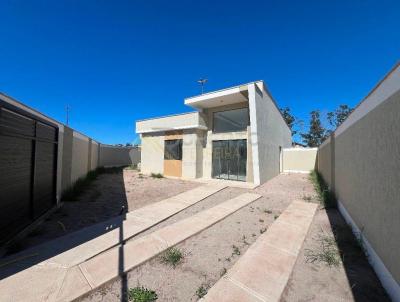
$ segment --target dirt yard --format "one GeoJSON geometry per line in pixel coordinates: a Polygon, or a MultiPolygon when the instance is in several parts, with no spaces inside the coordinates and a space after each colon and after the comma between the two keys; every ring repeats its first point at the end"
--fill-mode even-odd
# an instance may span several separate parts
{"type": "MultiPolygon", "coordinates": [[[[112,282],[86,297],[81,301],[121,301],[121,289],[135,287],[139,285],[156,291],[159,301],[197,301],[202,292],[212,286],[239,258],[258,237],[261,233],[265,232],[272,223],[289,204],[293,200],[306,198],[313,195],[313,188],[306,175],[295,174],[291,175],[281,175],[252,191],[264,196],[248,206],[243,208],[197,235],[190,238],[177,246],[185,255],[182,263],[174,268],[161,262],[160,257],[155,258],[148,262],[130,271],[126,277],[112,282]]],[[[169,224],[187,217],[250,190],[235,188],[227,188],[215,194],[147,231],[143,235],[169,224]]]]}
{"type": "Polygon", "coordinates": [[[296,263],[294,270],[283,295],[282,302],[307,301],[324,301],[328,302],[345,301],[361,301],[365,302],[390,301],[371,267],[363,254],[359,241],[356,240],[349,227],[336,209],[325,210],[320,208],[316,214],[296,263]]]}
{"type": "Polygon", "coordinates": [[[155,178],[141,174],[134,170],[122,169],[117,172],[101,174],[90,186],[76,201],[64,202],[63,206],[53,214],[17,246],[16,251],[21,250],[97,223],[116,216],[120,214],[123,206],[125,210],[130,211],[175,195],[202,185],[199,183],[174,179],[160,178],[155,178]]]}

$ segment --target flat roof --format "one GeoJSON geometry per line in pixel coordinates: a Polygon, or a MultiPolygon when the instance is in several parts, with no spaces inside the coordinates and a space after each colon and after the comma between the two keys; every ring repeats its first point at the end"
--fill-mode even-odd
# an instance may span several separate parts
{"type": "Polygon", "coordinates": [[[214,91],[191,97],[184,99],[185,106],[186,105],[193,107],[197,109],[211,108],[220,106],[225,105],[229,105],[248,101],[248,85],[250,84],[262,82],[263,81],[257,81],[239,85],[232,87],[214,91]]]}
{"type": "Polygon", "coordinates": [[[258,81],[254,81],[246,83],[245,83],[230,87],[216,90],[212,91],[197,95],[186,98],[184,99],[187,100],[195,98],[209,95],[217,93],[222,92],[233,89],[238,88],[242,86],[246,86],[250,84],[253,84],[259,82],[264,82],[261,80],[256,80],[258,81]]]}
{"type": "Polygon", "coordinates": [[[185,115],[189,114],[198,113],[198,111],[192,111],[188,112],[175,114],[172,114],[160,116],[148,118],[136,120],[136,122],[140,122],[145,121],[158,119],[171,117],[176,116],[185,115]]]}

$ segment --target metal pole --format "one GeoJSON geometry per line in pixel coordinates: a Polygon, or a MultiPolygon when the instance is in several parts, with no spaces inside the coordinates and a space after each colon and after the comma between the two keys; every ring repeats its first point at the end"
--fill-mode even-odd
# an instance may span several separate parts
{"type": "Polygon", "coordinates": [[[68,104],[66,107],[66,124],[68,127],[69,123],[69,110],[70,108],[68,104]]]}
{"type": "Polygon", "coordinates": [[[204,92],[204,84],[209,80],[205,78],[201,78],[197,81],[201,86],[201,94],[205,93],[204,92]]]}

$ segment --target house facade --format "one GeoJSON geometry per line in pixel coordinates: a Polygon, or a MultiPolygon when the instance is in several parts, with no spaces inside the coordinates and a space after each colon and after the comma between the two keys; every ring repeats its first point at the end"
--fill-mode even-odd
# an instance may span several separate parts
{"type": "Polygon", "coordinates": [[[283,149],[291,146],[291,132],[274,101],[262,81],[258,81],[234,87],[216,91],[185,99],[185,104],[191,107],[196,111],[183,114],[141,120],[136,122],[136,131],[141,137],[141,169],[144,174],[158,173],[168,176],[189,179],[201,178],[206,179],[221,179],[247,182],[258,185],[279,174],[281,170],[280,159],[283,149]]]}

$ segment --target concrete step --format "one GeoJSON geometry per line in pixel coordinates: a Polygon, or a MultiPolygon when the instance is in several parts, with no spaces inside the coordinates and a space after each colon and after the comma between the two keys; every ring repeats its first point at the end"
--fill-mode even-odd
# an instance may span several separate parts
{"type": "Polygon", "coordinates": [[[279,301],[295,265],[299,253],[308,231],[317,208],[317,204],[294,201],[289,206],[271,226],[264,234],[260,236],[257,240],[235,264],[209,291],[207,295],[202,299],[202,302],[240,302],[279,301]]]}
{"type": "MultiPolygon", "coordinates": [[[[211,208],[198,213],[192,216],[162,228],[140,238],[128,240],[125,244],[107,250],[77,265],[67,267],[53,261],[40,264],[0,281],[0,296],[6,301],[71,301],[81,296],[156,256],[163,251],[198,233],[252,202],[262,196],[257,194],[246,193],[211,208]]],[[[185,200],[175,199],[177,204],[184,204],[185,200]]]]}

